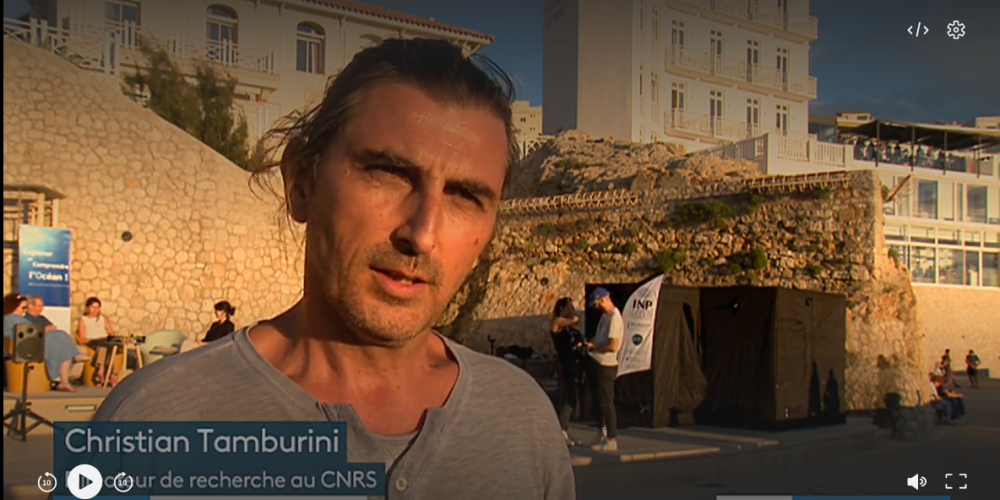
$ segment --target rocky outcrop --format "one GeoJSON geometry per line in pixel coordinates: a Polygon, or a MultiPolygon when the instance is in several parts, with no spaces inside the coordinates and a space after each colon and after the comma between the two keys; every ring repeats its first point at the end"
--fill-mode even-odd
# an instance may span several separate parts
{"type": "Polygon", "coordinates": [[[758,165],[752,162],[705,155],[685,156],[681,146],[663,142],[640,144],[609,138],[597,138],[576,130],[561,133],[533,153],[515,170],[506,194],[510,198],[526,198],[619,189],[643,190],[658,187],[678,187],[724,179],[737,179],[761,176],[758,165]]]}

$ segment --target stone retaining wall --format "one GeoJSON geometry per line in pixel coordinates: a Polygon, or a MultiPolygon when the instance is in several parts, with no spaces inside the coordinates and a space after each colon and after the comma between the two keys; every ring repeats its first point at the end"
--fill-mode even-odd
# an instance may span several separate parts
{"type": "Polygon", "coordinates": [[[776,286],[846,294],[849,301],[847,343],[848,359],[847,382],[849,408],[878,407],[887,392],[900,392],[905,404],[915,402],[922,383],[920,369],[922,358],[914,300],[907,273],[891,260],[883,243],[880,184],[872,172],[845,172],[812,179],[806,183],[751,184],[747,181],[720,182],[641,192],[616,192],[597,201],[590,194],[531,201],[523,200],[508,206],[487,257],[453,304],[445,321],[453,321],[450,332],[475,349],[489,350],[488,338],[497,339],[497,345],[518,344],[549,352],[544,323],[556,298],[569,295],[582,305],[584,284],[598,282],[634,282],[666,270],[666,282],[691,286],[776,286]],[[692,222],[690,214],[703,215],[704,222],[692,222]]]}
{"type": "MultiPolygon", "coordinates": [[[[190,337],[203,335],[214,318],[212,306],[217,300],[229,300],[237,309],[237,324],[276,314],[296,301],[301,289],[298,248],[290,235],[283,240],[275,224],[275,211],[250,192],[247,174],[204,144],[126,98],[97,78],[53,54],[15,40],[4,39],[3,183],[43,185],[67,195],[60,207],[59,226],[72,230],[71,302],[74,322],[88,296],[101,297],[105,312],[119,332],[141,334],[165,328],[182,330],[190,337]],[[132,240],[123,242],[122,233],[131,232],[132,240]]],[[[4,294],[17,287],[12,264],[4,260],[4,294]]]]}

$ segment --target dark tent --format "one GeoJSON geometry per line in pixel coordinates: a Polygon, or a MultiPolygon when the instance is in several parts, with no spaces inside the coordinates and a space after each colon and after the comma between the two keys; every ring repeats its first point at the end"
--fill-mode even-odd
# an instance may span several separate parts
{"type": "MultiPolygon", "coordinates": [[[[748,287],[693,288],[663,284],[660,289],[653,330],[651,369],[619,376],[615,387],[620,427],[637,426],[662,427],[680,422],[779,429],[845,421],[842,409],[845,353],[846,299],[841,295],[787,289],[748,287]]],[[[640,283],[586,285],[587,297],[596,285],[609,289],[614,304],[623,312],[631,295],[649,279],[640,283]]],[[[594,337],[601,312],[587,309],[585,335],[594,337]]],[[[592,410],[589,394],[582,398],[579,417],[589,419],[592,410]]]]}

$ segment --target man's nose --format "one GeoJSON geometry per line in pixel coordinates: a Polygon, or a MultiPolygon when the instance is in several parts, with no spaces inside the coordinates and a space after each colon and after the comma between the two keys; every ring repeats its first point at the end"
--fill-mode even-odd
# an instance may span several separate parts
{"type": "Polygon", "coordinates": [[[404,222],[395,233],[396,242],[402,252],[412,255],[418,255],[430,253],[436,247],[437,237],[437,232],[441,222],[442,213],[442,194],[421,190],[414,194],[416,198],[412,204],[404,222]]]}

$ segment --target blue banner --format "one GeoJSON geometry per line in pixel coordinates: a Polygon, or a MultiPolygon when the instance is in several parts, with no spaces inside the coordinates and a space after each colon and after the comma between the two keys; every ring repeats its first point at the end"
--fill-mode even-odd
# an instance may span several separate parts
{"type": "Polygon", "coordinates": [[[89,471],[85,483],[90,484],[102,480],[101,495],[138,496],[208,496],[247,495],[384,496],[385,463],[352,463],[347,460],[347,425],[343,422],[57,422],[54,427],[53,446],[53,473],[60,479],[54,495],[69,495],[68,484],[73,481],[80,482],[78,465],[90,465],[99,472],[89,471]]]}
{"type": "Polygon", "coordinates": [[[36,295],[41,296],[47,306],[56,307],[70,307],[70,250],[71,238],[69,230],[20,224],[18,238],[19,275],[18,290],[22,295],[36,295]]]}

